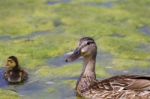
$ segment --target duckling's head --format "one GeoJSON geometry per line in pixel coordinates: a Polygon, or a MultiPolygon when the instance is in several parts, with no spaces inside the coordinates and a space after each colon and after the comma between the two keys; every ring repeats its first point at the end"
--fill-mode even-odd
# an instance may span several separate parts
{"type": "Polygon", "coordinates": [[[95,58],[97,53],[97,47],[95,42],[94,39],[93,39],[90,37],[84,37],[80,39],[78,46],[74,51],[66,60],[66,62],[74,61],[75,60],[81,56],[85,58],[95,58]]]}
{"type": "Polygon", "coordinates": [[[14,68],[14,70],[19,68],[19,63],[17,57],[13,56],[9,56],[6,63],[6,66],[8,70],[13,70],[14,68]]]}

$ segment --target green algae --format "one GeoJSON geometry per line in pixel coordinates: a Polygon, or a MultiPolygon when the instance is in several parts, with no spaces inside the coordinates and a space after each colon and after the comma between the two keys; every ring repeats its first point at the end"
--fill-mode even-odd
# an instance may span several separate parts
{"type": "Polygon", "coordinates": [[[21,97],[15,92],[7,90],[0,89],[0,96],[1,94],[0,98],[3,99],[21,99],[21,97]]]}

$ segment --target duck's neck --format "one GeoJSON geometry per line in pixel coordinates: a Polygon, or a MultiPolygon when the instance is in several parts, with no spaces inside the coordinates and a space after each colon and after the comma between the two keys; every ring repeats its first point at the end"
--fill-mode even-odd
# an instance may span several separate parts
{"type": "Polygon", "coordinates": [[[84,66],[83,71],[80,77],[80,78],[77,83],[76,88],[77,92],[80,93],[81,93],[89,89],[92,84],[94,84],[95,80],[96,80],[95,67],[96,59],[96,55],[92,57],[84,57],[84,66]]]}
{"type": "Polygon", "coordinates": [[[94,56],[90,57],[85,57],[84,60],[84,66],[83,70],[82,77],[89,77],[93,79],[96,79],[95,69],[96,57],[97,56],[94,56]]]}
{"type": "Polygon", "coordinates": [[[16,74],[20,72],[21,68],[18,66],[17,66],[13,68],[9,68],[5,71],[9,72],[12,72],[16,74]]]}

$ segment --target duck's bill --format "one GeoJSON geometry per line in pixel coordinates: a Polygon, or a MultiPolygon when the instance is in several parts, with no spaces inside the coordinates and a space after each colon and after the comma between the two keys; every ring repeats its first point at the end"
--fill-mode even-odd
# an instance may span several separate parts
{"type": "Polygon", "coordinates": [[[11,68],[7,65],[3,66],[6,68],[11,68]]]}
{"type": "Polygon", "coordinates": [[[81,52],[80,49],[77,48],[76,50],[67,57],[65,61],[67,62],[71,62],[77,59],[81,56],[81,52]]]}

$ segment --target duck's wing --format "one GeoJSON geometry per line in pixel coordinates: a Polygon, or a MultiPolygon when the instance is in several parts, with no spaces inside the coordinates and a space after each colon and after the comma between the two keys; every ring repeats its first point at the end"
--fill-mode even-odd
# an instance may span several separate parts
{"type": "Polygon", "coordinates": [[[146,91],[146,90],[150,91],[150,77],[146,76],[132,76],[132,78],[128,78],[128,77],[125,79],[130,79],[131,81],[130,82],[132,83],[128,83],[128,87],[127,85],[124,89],[129,90],[137,90],[146,91]]]}
{"type": "Polygon", "coordinates": [[[148,91],[146,90],[150,91],[150,77],[146,76],[130,75],[120,75],[122,76],[117,76],[107,79],[100,81],[96,84],[98,84],[98,87],[100,87],[104,89],[105,90],[122,90],[120,89],[125,90],[133,90],[148,91]]]}
{"type": "Polygon", "coordinates": [[[121,76],[116,76],[106,79],[99,81],[96,80],[89,88],[89,89],[82,94],[81,95],[88,98],[93,99],[150,99],[150,77],[144,76],[133,75],[129,76],[127,75],[123,75],[121,76]]]}
{"type": "Polygon", "coordinates": [[[21,77],[22,81],[24,81],[28,79],[28,73],[24,70],[19,71],[21,72],[21,77]]]}

